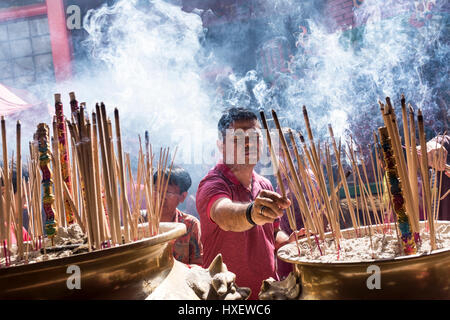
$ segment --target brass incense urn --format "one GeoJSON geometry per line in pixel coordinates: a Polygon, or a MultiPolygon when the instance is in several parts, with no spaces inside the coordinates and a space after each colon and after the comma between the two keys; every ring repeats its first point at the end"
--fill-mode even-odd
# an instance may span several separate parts
{"type": "MultiPolygon", "coordinates": [[[[299,298],[307,300],[318,299],[450,299],[450,247],[432,251],[431,253],[397,257],[393,259],[352,262],[337,261],[328,263],[316,261],[305,262],[287,258],[286,250],[294,253],[295,244],[291,243],[281,248],[278,252],[278,257],[284,261],[294,264],[295,273],[301,280],[302,291],[299,298]],[[374,275],[378,271],[379,281],[378,287],[370,286],[371,281],[370,277],[374,275]]],[[[354,237],[354,229],[342,230],[343,237],[354,237]]],[[[436,226],[443,225],[450,225],[450,221],[436,221],[436,226]]],[[[305,242],[306,238],[299,241],[305,242]]],[[[326,235],[331,237],[331,233],[326,235]]]]}
{"type": "Polygon", "coordinates": [[[172,268],[174,261],[172,250],[175,239],[185,234],[186,228],[184,224],[178,223],[160,223],[160,233],[153,237],[118,246],[76,255],[23,265],[13,266],[0,269],[0,299],[81,299],[85,300],[98,299],[145,299],[165,278],[172,268]],[[74,287],[73,276],[79,277],[79,287],[74,287]],[[74,269],[79,273],[75,276],[74,269]]]}

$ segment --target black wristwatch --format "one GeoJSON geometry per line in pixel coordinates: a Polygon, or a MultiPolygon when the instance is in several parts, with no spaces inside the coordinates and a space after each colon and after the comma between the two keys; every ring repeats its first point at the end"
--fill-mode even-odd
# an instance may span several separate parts
{"type": "Polygon", "coordinates": [[[253,208],[254,202],[251,202],[249,206],[247,207],[246,212],[246,218],[249,223],[254,226],[255,225],[257,224],[253,221],[253,220],[251,216],[251,213],[253,208]]]}

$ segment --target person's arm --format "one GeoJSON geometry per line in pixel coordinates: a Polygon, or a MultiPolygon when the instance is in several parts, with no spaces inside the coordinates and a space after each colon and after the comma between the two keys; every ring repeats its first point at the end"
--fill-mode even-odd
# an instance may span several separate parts
{"type": "MultiPolygon", "coordinates": [[[[448,154],[448,150],[447,150],[450,145],[450,136],[446,135],[439,135],[432,139],[426,143],[426,148],[428,164],[430,167],[435,169],[439,171],[444,171],[445,169],[447,175],[448,169],[446,165],[447,158],[448,154]]],[[[416,146],[417,150],[419,151],[421,150],[420,146],[416,146]]],[[[418,154],[419,158],[420,160],[420,156],[418,154]]]]}
{"type": "Polygon", "coordinates": [[[199,223],[196,219],[192,226],[191,237],[190,236],[189,247],[189,256],[190,254],[189,260],[190,264],[196,264],[202,266],[203,260],[203,250],[201,240],[199,223]]]}
{"type": "MultiPolygon", "coordinates": [[[[247,220],[246,213],[247,209],[251,203],[240,203],[234,202],[228,198],[220,198],[214,202],[210,210],[210,218],[222,229],[226,231],[242,232],[250,229],[254,226],[247,220]]],[[[251,218],[256,225],[263,225],[267,223],[272,223],[277,218],[283,216],[283,209],[284,209],[290,206],[290,201],[275,192],[267,190],[262,190],[255,200],[250,214],[251,218]],[[264,205],[264,210],[261,210],[264,205]]]]}
{"type": "Polygon", "coordinates": [[[296,237],[300,238],[305,236],[305,229],[303,228],[298,231],[296,231],[292,232],[289,236],[284,231],[279,228],[275,230],[275,252],[277,252],[279,248],[283,246],[296,240],[296,237]],[[296,236],[295,234],[297,234],[297,237],[296,236]]]}
{"type": "Polygon", "coordinates": [[[437,137],[426,143],[427,151],[428,165],[433,168],[439,171],[443,171],[446,170],[446,164],[448,152],[444,146],[445,138],[443,137],[439,139],[437,137]]]}
{"type": "Polygon", "coordinates": [[[275,252],[277,252],[279,248],[280,248],[291,241],[289,241],[290,238],[284,231],[279,228],[277,229],[275,229],[275,252]]]}

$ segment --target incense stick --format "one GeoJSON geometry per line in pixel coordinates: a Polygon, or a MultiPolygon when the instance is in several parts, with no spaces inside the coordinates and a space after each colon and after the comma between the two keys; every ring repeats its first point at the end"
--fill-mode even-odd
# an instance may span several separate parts
{"type": "MultiPolygon", "coordinates": [[[[276,175],[277,179],[278,185],[280,189],[282,197],[286,198],[286,193],[279,168],[278,159],[273,148],[272,142],[264,111],[260,111],[261,119],[263,123],[263,128],[265,129],[269,150],[271,156],[274,174],[276,175]]],[[[296,232],[297,228],[296,224],[295,217],[290,207],[288,207],[286,211],[287,211],[287,215],[290,227],[294,232],[296,239],[296,245],[298,250],[298,254],[301,255],[300,248],[298,242],[298,236],[296,232]]],[[[280,136],[283,136],[282,131],[280,136]]]]}
{"type": "Polygon", "coordinates": [[[9,247],[11,244],[11,232],[10,234],[11,218],[9,212],[11,202],[11,198],[9,182],[9,175],[8,162],[6,129],[6,125],[5,121],[4,116],[1,116],[1,125],[2,139],[3,161],[3,179],[5,190],[5,204],[6,228],[6,232],[7,246],[8,252],[10,252],[9,247]]]}
{"type": "Polygon", "coordinates": [[[119,168],[119,179],[121,192],[122,206],[122,210],[124,229],[124,233],[125,243],[129,243],[130,241],[129,224],[128,217],[130,214],[130,209],[128,203],[126,191],[125,180],[125,173],[123,156],[121,136],[120,123],[119,116],[119,112],[117,108],[115,108],[114,113],[115,118],[116,134],[116,139],[118,156],[119,168]]]}
{"type": "Polygon", "coordinates": [[[96,107],[96,118],[98,122],[98,131],[100,146],[102,164],[104,187],[105,196],[106,200],[109,222],[111,230],[111,236],[113,244],[119,244],[120,237],[117,236],[117,228],[115,222],[115,220],[112,216],[113,206],[111,194],[111,188],[110,184],[109,171],[113,168],[109,168],[109,162],[107,159],[106,145],[105,138],[105,132],[102,114],[100,108],[100,106],[97,102],[96,107]]]}
{"type": "Polygon", "coordinates": [[[18,253],[19,257],[23,257],[24,252],[23,235],[23,230],[22,232],[23,224],[23,213],[22,207],[23,209],[22,196],[22,168],[21,145],[21,125],[20,121],[17,121],[16,130],[16,147],[17,153],[16,176],[16,187],[17,185],[16,200],[17,200],[16,207],[18,219],[18,239],[17,237],[18,253]]]}
{"type": "Polygon", "coordinates": [[[101,181],[99,163],[98,149],[97,130],[97,122],[96,113],[92,111],[92,122],[93,128],[92,139],[93,155],[95,179],[96,200],[98,217],[99,228],[99,232],[100,240],[102,243],[108,240],[105,231],[106,231],[105,226],[105,211],[103,207],[102,195],[101,186],[101,181]]]}
{"type": "MultiPolygon", "coordinates": [[[[60,176],[62,180],[66,183],[70,192],[72,189],[72,182],[70,165],[69,156],[69,149],[68,145],[67,132],[63,110],[63,105],[61,101],[61,94],[55,94],[55,111],[57,127],[56,137],[58,144],[59,157],[58,158],[60,166],[60,176]]],[[[64,204],[65,216],[64,224],[72,224],[74,219],[72,211],[66,197],[64,197],[63,204],[64,204]]],[[[71,97],[71,106],[75,97],[73,91],[70,95],[71,97]]]]}
{"type": "Polygon", "coordinates": [[[344,171],[341,160],[340,156],[338,156],[338,151],[333,131],[331,124],[329,124],[328,127],[333,147],[336,157],[336,159],[340,176],[343,183],[344,191],[346,197],[347,203],[349,209],[350,215],[352,222],[352,224],[355,229],[356,235],[358,235],[359,228],[352,203],[346,177],[344,171]]]}
{"type": "Polygon", "coordinates": [[[432,250],[436,250],[434,218],[433,213],[431,210],[431,193],[429,181],[428,170],[427,149],[426,145],[424,128],[422,111],[419,108],[418,113],[418,118],[417,118],[419,130],[419,138],[421,149],[421,167],[422,177],[424,189],[424,194],[426,210],[428,215],[428,219],[430,231],[430,242],[432,250]]]}
{"type": "Polygon", "coordinates": [[[389,136],[391,137],[392,141],[393,150],[395,159],[398,166],[398,171],[404,190],[403,196],[405,197],[405,204],[407,213],[410,217],[411,226],[416,237],[419,233],[418,218],[419,214],[413,204],[413,197],[409,180],[407,173],[405,160],[401,146],[400,138],[395,113],[389,97],[386,97],[386,111],[385,122],[388,132],[389,136]]]}
{"type": "MultiPolygon", "coordinates": [[[[275,110],[272,109],[272,113],[275,124],[278,130],[282,145],[282,148],[285,158],[288,162],[289,167],[292,178],[293,177],[297,193],[300,197],[300,204],[302,211],[305,216],[307,224],[309,225],[313,233],[318,233],[317,228],[313,222],[312,215],[308,207],[300,181],[296,170],[294,166],[292,158],[289,152],[289,149],[285,138],[283,133],[275,110]]],[[[295,220],[294,214],[291,218],[295,220]]]]}
{"type": "Polygon", "coordinates": [[[325,176],[323,170],[315,145],[309,118],[307,111],[306,106],[303,106],[303,114],[310,143],[311,153],[311,158],[313,161],[312,167],[316,167],[316,177],[318,180],[324,203],[325,203],[325,208],[328,215],[328,219],[336,240],[337,247],[339,247],[339,239],[341,238],[340,227],[336,220],[334,213],[332,209],[331,205],[327,191],[325,180],[325,176]]]}
{"type": "Polygon", "coordinates": [[[380,138],[382,145],[386,168],[386,171],[388,176],[389,192],[391,196],[391,200],[393,209],[397,215],[398,225],[401,233],[402,245],[404,253],[408,255],[415,254],[417,251],[416,243],[412,235],[412,231],[409,218],[406,213],[405,204],[405,200],[403,197],[403,184],[399,180],[399,176],[395,159],[393,156],[392,143],[389,133],[386,127],[381,127],[379,130],[380,138]]]}
{"type": "Polygon", "coordinates": [[[293,134],[290,128],[288,131],[291,143],[292,144],[298,167],[298,171],[301,177],[304,182],[306,193],[307,191],[307,196],[311,205],[313,209],[311,214],[321,239],[323,240],[324,236],[323,223],[319,222],[319,215],[318,210],[316,206],[316,198],[312,195],[316,191],[314,186],[309,175],[306,171],[306,169],[300,156],[296,142],[293,134]]]}
{"type": "Polygon", "coordinates": [[[45,230],[47,236],[52,240],[56,232],[55,228],[56,224],[53,205],[54,201],[53,188],[53,183],[51,179],[52,175],[49,165],[50,161],[49,146],[49,130],[48,125],[44,123],[40,123],[37,130],[36,135],[38,140],[39,146],[40,157],[39,158],[39,165],[42,172],[43,201],[44,211],[46,215],[45,230]]]}

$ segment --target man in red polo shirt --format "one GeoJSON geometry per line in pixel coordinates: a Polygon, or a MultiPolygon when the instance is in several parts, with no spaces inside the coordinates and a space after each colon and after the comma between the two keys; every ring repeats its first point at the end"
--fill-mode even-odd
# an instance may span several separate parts
{"type": "Polygon", "coordinates": [[[220,119],[218,126],[220,137],[217,145],[223,156],[223,160],[210,170],[200,183],[197,191],[196,202],[201,224],[201,239],[204,251],[203,266],[207,267],[218,253],[222,254],[224,262],[230,271],[236,274],[236,284],[242,287],[249,287],[252,291],[250,299],[257,299],[263,280],[271,277],[278,280],[278,276],[276,272],[275,253],[277,249],[294,238],[286,235],[279,227],[279,219],[283,214],[283,210],[290,206],[290,201],[274,192],[270,181],[253,171],[262,151],[262,135],[260,125],[254,113],[242,108],[233,108],[226,111],[220,119]]]}

